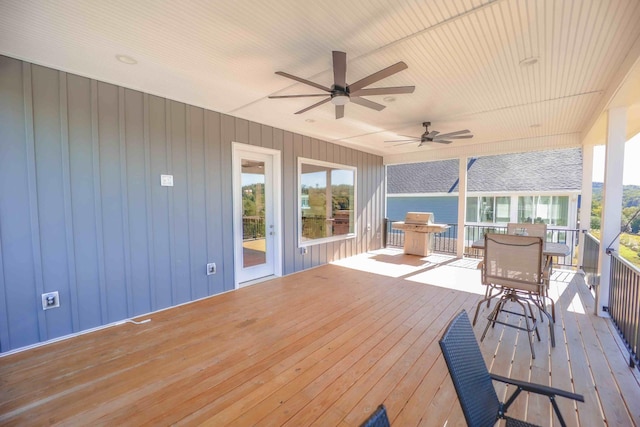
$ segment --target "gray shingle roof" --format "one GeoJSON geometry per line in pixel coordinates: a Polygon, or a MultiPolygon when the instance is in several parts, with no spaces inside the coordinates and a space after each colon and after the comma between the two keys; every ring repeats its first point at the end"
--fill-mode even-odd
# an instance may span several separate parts
{"type": "MultiPolygon", "coordinates": [[[[582,148],[567,149],[478,157],[469,170],[467,180],[467,191],[474,192],[560,191],[581,190],[582,168],[582,148]]],[[[407,193],[437,193],[448,192],[457,181],[458,175],[458,160],[439,161],[387,166],[387,190],[388,194],[407,193]]],[[[458,191],[456,186],[453,191],[458,191]]]]}

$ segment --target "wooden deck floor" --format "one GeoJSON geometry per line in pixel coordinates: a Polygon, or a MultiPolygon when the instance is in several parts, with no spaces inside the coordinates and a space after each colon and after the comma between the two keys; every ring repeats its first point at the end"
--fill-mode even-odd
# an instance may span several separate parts
{"type": "MultiPolygon", "coordinates": [[[[426,260],[392,251],[380,251],[263,283],[147,316],[151,321],[142,325],[124,324],[0,358],[0,425],[155,425],[180,424],[294,426],[357,426],[383,401],[393,426],[465,425],[464,420],[437,342],[450,319],[463,308],[472,313],[483,291],[474,261],[432,256],[426,260]]],[[[559,402],[569,425],[596,426],[640,425],[640,385],[637,372],[627,366],[618,339],[609,322],[593,315],[593,299],[578,274],[556,271],[553,290],[557,303],[556,348],[550,348],[546,326],[540,329],[543,341],[536,343],[537,358],[532,360],[526,337],[511,328],[495,327],[480,346],[491,372],[559,387],[585,394],[586,403],[559,402]]],[[[521,395],[509,414],[543,425],[552,425],[550,404],[536,397],[521,395]]],[[[484,326],[484,319],[475,327],[478,337],[484,326]]]]}

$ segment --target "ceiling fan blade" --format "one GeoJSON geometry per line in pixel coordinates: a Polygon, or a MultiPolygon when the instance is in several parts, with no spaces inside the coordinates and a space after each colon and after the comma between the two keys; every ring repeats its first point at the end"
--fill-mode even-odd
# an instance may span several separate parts
{"type": "Polygon", "coordinates": [[[336,105],[335,109],[336,119],[340,119],[340,118],[344,117],[344,112],[345,108],[344,105],[336,105]]]}
{"type": "Polygon", "coordinates": [[[394,140],[383,141],[386,143],[403,142],[419,142],[420,140],[420,138],[414,138],[410,139],[394,140]]]}
{"type": "Polygon", "coordinates": [[[342,88],[346,88],[346,52],[334,51],[332,53],[333,59],[334,84],[342,88]]]}
{"type": "Polygon", "coordinates": [[[291,98],[310,97],[315,97],[322,96],[326,98],[327,94],[304,94],[302,95],[292,95],[272,96],[267,97],[271,99],[291,98]]]}
{"type": "Polygon", "coordinates": [[[444,136],[448,137],[458,135],[469,133],[471,132],[468,130],[461,130],[459,131],[458,131],[442,134],[441,137],[444,136]]]}
{"type": "Polygon", "coordinates": [[[350,101],[356,104],[373,109],[379,111],[380,111],[386,107],[386,106],[374,102],[366,99],[358,97],[355,97],[350,99],[350,101]]]}
{"type": "Polygon", "coordinates": [[[325,103],[330,101],[330,99],[332,98],[328,97],[327,98],[306,108],[296,112],[295,114],[300,114],[319,106],[325,103]]]}
{"type": "Polygon", "coordinates": [[[393,87],[377,88],[361,89],[355,92],[350,93],[351,96],[362,96],[381,95],[400,94],[413,93],[415,89],[415,86],[403,86],[401,87],[393,87]]]}
{"type": "Polygon", "coordinates": [[[445,134],[440,136],[441,138],[456,139],[466,139],[473,138],[473,135],[449,135],[445,134]]]}
{"type": "Polygon", "coordinates": [[[441,139],[435,139],[430,142],[441,143],[448,144],[452,143],[452,141],[441,139]]]}
{"type": "Polygon", "coordinates": [[[319,84],[313,82],[281,71],[276,71],[275,74],[295,80],[301,83],[309,85],[317,88],[327,92],[331,92],[331,89],[323,86],[319,84]]]}
{"type": "Polygon", "coordinates": [[[367,86],[392,75],[401,71],[409,67],[405,63],[401,61],[384,69],[370,75],[348,86],[351,92],[356,92],[367,86]]]}
{"type": "Polygon", "coordinates": [[[440,134],[439,133],[438,131],[432,131],[424,137],[427,138],[433,138],[440,134]]]}
{"type": "Polygon", "coordinates": [[[419,140],[410,140],[412,141],[408,141],[402,142],[398,144],[394,144],[393,146],[399,146],[408,144],[412,143],[419,142],[419,140]]]}

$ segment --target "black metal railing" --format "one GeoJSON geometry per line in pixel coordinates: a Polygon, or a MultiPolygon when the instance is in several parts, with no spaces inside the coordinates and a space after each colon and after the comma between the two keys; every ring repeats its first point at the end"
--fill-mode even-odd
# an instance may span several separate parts
{"type": "Polygon", "coordinates": [[[243,240],[253,240],[265,237],[265,229],[264,218],[256,216],[243,216],[243,240]]]}
{"type": "MultiPolygon", "coordinates": [[[[577,267],[577,260],[575,256],[578,243],[578,234],[579,230],[574,229],[548,228],[547,235],[547,241],[552,242],[565,243],[570,249],[570,254],[565,257],[559,257],[554,262],[555,265],[559,265],[577,267]]],[[[486,233],[506,233],[507,226],[471,225],[465,225],[464,256],[477,258],[482,257],[483,252],[472,247],[473,242],[482,239],[486,233]]],[[[458,224],[446,224],[450,226],[446,231],[434,234],[432,246],[433,252],[455,254],[457,246],[458,224]]],[[[404,243],[404,232],[401,230],[393,229],[391,225],[393,221],[385,218],[386,242],[385,247],[403,247],[404,243]]]]}
{"type": "Polygon", "coordinates": [[[609,291],[609,303],[608,310],[614,324],[617,328],[621,335],[630,352],[629,364],[632,366],[639,365],[640,345],[640,270],[627,261],[614,252],[611,256],[609,291]]]}
{"type": "Polygon", "coordinates": [[[446,224],[450,227],[442,232],[434,234],[433,239],[433,248],[434,252],[444,253],[451,254],[456,254],[457,250],[457,224],[446,224]]]}
{"type": "MultiPolygon", "coordinates": [[[[456,248],[457,224],[446,224],[450,227],[441,233],[434,233],[431,244],[432,246],[431,250],[439,253],[456,254],[456,248]]],[[[385,247],[404,247],[404,231],[392,228],[392,221],[385,218],[383,228],[385,231],[385,238],[383,241],[385,247]]]]}

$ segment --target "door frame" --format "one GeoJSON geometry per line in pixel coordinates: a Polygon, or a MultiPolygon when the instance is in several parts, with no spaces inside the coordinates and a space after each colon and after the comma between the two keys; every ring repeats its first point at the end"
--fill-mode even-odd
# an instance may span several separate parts
{"type": "Polygon", "coordinates": [[[283,235],[282,218],[282,182],[281,151],[237,142],[232,142],[232,170],[233,192],[233,242],[234,264],[234,288],[239,289],[240,282],[244,286],[260,282],[270,278],[282,276],[283,268],[283,244],[282,239],[283,235]],[[273,250],[274,276],[268,276],[245,282],[238,281],[239,273],[242,269],[242,237],[243,231],[242,222],[241,175],[239,169],[239,159],[245,156],[250,157],[252,153],[271,156],[272,164],[272,187],[273,199],[272,204],[274,229],[273,250]]]}

